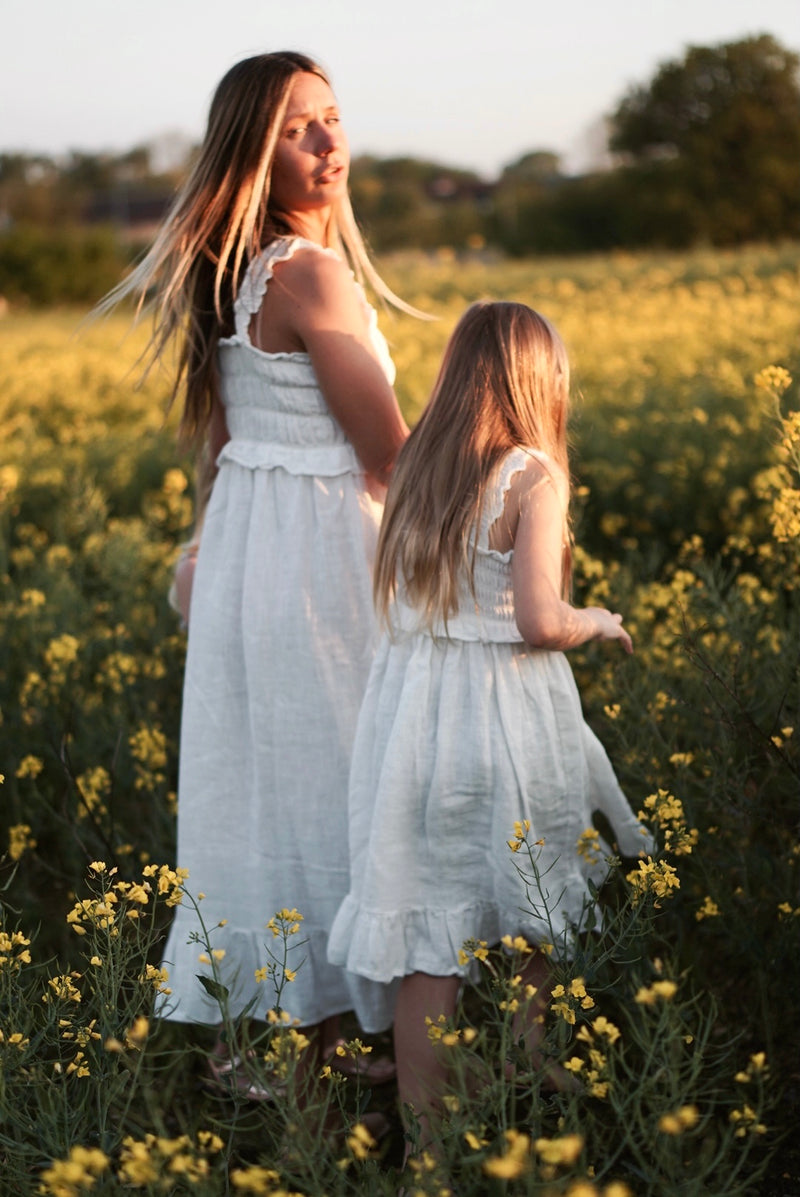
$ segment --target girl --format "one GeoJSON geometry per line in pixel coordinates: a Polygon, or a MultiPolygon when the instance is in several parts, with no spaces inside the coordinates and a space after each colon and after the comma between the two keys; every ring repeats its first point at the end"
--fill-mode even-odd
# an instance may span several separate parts
{"type": "MultiPolygon", "coordinates": [[[[191,609],[180,741],[178,858],[210,928],[234,1018],[255,998],[262,1014],[271,996],[254,974],[269,963],[267,923],[275,911],[297,909],[302,917],[302,947],[288,959],[297,978],[286,986],[281,1003],[313,1043],[302,1057],[306,1074],[318,1070],[319,1027],[353,1005],[344,973],[326,959],[332,918],[349,885],[346,796],[352,738],[374,648],[371,563],[385,483],[408,432],[391,389],[395,370],[371,309],[349,266],[402,309],[370,264],[353,218],[347,189],[349,154],[336,100],[322,68],[302,54],[287,52],[255,56],[234,65],[217,87],[197,161],[149,255],[108,299],[106,307],[128,294],[155,296],[154,359],[177,340],[179,368],[173,395],[184,390],[181,431],[213,465],[213,483],[204,516],[195,573],[191,557],[178,575],[177,603],[191,609]]],[[[220,1011],[199,982],[197,918],[188,904],[178,908],[165,953],[172,993],[163,1017],[216,1023],[220,1011]]],[[[218,1079],[233,1068],[235,1083],[250,1084],[220,1045],[209,1063],[218,1079]]]]}
{"type": "MultiPolygon", "coordinates": [[[[591,878],[601,880],[604,869],[579,856],[575,844],[598,808],[612,821],[622,852],[634,855],[646,847],[645,835],[616,782],[605,752],[583,720],[577,691],[564,651],[593,639],[614,640],[628,653],[633,647],[619,615],[600,608],[576,609],[565,599],[569,578],[567,419],[570,372],[563,344],[546,319],[520,303],[482,303],[468,309],[449,342],[431,401],[400,456],[391,484],[376,559],[375,596],[387,628],[374,662],[357,730],[350,779],[351,888],[332,927],[329,957],[362,978],[356,1007],[366,1029],[381,1030],[391,1019],[393,981],[400,978],[394,1029],[400,1101],[424,1113],[446,1082],[424,1019],[453,1016],[464,966],[458,952],[468,938],[494,944],[507,934],[535,945],[579,922],[591,878]],[[545,891],[533,910],[507,848],[515,822],[530,821],[530,842],[543,840],[539,865],[545,891]]],[[[540,990],[526,1025],[519,1027],[534,1058],[542,1027],[536,1019],[548,995],[546,957],[534,952],[524,978],[540,990]]]]}

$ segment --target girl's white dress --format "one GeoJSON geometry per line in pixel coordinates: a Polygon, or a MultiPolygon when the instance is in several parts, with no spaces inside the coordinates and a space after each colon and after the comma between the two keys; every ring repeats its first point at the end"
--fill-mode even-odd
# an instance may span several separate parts
{"type": "MultiPolygon", "coordinates": [[[[255,1016],[262,1015],[276,1000],[270,981],[257,984],[254,973],[283,949],[265,925],[277,910],[296,908],[304,918],[287,963],[298,974],[283,992],[282,1007],[306,1026],[353,1007],[344,970],[327,962],[327,939],[333,917],[348,889],[347,780],[355,725],[376,644],[370,572],[381,509],[365,491],[364,473],[353,448],[328,409],[307,353],[263,353],[251,344],[248,325],[261,303],[274,267],[302,247],[331,253],[297,237],[275,241],[251,264],[235,305],[235,335],[219,342],[220,384],[230,438],[218,458],[219,470],[204,521],[192,596],[181,727],[177,862],[189,871],[187,887],[195,897],[214,949],[225,952],[217,964],[235,1016],[256,996],[255,1016]]],[[[200,929],[198,915],[186,901],[178,908],[164,955],[172,993],[162,1006],[163,1017],[218,1023],[219,1011],[195,975],[213,975],[193,937],[200,929]]],[[[395,369],[370,307],[374,349],[392,383],[395,369]]]]}
{"type": "Polygon", "coordinates": [[[525,468],[531,451],[515,448],[501,461],[488,492],[477,544],[474,598],[464,579],[458,614],[434,635],[420,628],[418,613],[398,599],[392,610],[393,636],[383,635],[373,664],[354,743],[349,795],[351,887],[331,931],[329,958],[354,973],[355,1007],[366,1031],[383,1030],[392,1020],[394,980],[416,971],[439,976],[467,973],[458,952],[469,937],[495,944],[506,934],[552,943],[581,918],[590,878],[598,883],[605,877],[607,846],[581,856],[576,844],[598,809],[610,820],[622,853],[635,855],[649,846],[648,836],[625,800],[603,747],[585,723],[571,669],[563,653],[532,648],[523,642],[514,619],[510,553],[489,549],[489,528],[503,512],[505,494],[515,473],[525,468]],[[533,882],[528,892],[514,865],[530,868],[524,852],[511,853],[515,821],[530,820],[530,841],[544,841],[537,849],[540,886],[533,882]]]}

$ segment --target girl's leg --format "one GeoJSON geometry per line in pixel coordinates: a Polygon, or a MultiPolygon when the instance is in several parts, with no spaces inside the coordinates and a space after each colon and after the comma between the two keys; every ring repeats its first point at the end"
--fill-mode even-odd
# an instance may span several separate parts
{"type": "Polygon", "coordinates": [[[549,1001],[552,986],[548,961],[544,954],[536,950],[527,960],[520,974],[523,986],[531,985],[537,992],[515,1016],[512,1025],[515,1040],[523,1039],[527,1052],[535,1066],[541,1058],[540,1047],[543,1034],[543,1020],[549,1001]]]}
{"type": "Polygon", "coordinates": [[[421,1147],[425,1147],[430,1139],[428,1114],[435,1111],[446,1088],[447,1069],[428,1033],[427,1017],[435,1022],[442,1014],[449,1019],[454,1017],[461,980],[458,976],[439,977],[423,973],[414,973],[405,977],[400,985],[395,1014],[394,1033],[399,1097],[404,1116],[406,1106],[411,1106],[418,1118],[421,1132],[421,1147]]]}
{"type": "MultiPolygon", "coordinates": [[[[523,986],[531,985],[536,990],[535,994],[514,1017],[512,1029],[516,1043],[522,1039],[533,1069],[545,1072],[545,1087],[562,1092],[576,1091],[580,1088],[578,1082],[563,1068],[555,1062],[548,1062],[542,1055],[541,1048],[544,1018],[551,994],[552,984],[549,962],[544,954],[536,950],[528,959],[520,974],[523,986]]],[[[508,1078],[513,1079],[514,1067],[510,1063],[505,1066],[508,1078]]]]}

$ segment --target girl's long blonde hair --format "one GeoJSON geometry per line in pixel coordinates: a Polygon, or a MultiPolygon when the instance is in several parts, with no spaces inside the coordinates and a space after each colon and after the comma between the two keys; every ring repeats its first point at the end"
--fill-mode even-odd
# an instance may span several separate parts
{"type": "MultiPolygon", "coordinates": [[[[169,404],[186,388],[179,432],[184,442],[202,444],[218,390],[216,351],[219,338],[233,333],[233,303],[248,262],[275,237],[293,232],[285,215],[274,210],[270,203],[271,172],[276,146],[285,117],[292,81],[298,73],[314,74],[331,86],[323,69],[308,56],[291,51],[255,55],[238,63],[222,78],[212,99],[206,133],[191,173],[177,195],[155,241],[143,260],[98,306],[106,312],[128,295],[137,298],[137,313],[147,304],[153,311],[153,331],[145,357],[149,365],[160,358],[175,338],[178,345],[178,366],[169,404]]],[[[349,199],[345,194],[335,205],[328,241],[345,254],[357,277],[370,283],[376,293],[403,310],[412,311],[382,281],[369,258],[354,217],[349,199]]]]}
{"type": "MultiPolygon", "coordinates": [[[[569,363],[563,342],[548,320],[524,304],[509,302],[487,302],[473,304],[460,320],[449,341],[429,404],[398,457],[392,476],[378,545],[374,579],[376,607],[385,620],[399,581],[409,602],[423,613],[428,626],[447,619],[458,611],[459,580],[466,573],[472,585],[476,543],[488,480],[499,460],[515,445],[542,450],[568,475],[567,423],[569,402],[569,363]]],[[[568,582],[568,560],[563,584],[568,582]]]]}

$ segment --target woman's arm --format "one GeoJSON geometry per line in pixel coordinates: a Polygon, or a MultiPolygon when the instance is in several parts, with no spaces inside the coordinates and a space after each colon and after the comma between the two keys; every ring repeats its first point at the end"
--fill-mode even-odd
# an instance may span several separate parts
{"type": "Polygon", "coordinates": [[[212,479],[216,472],[216,460],[221,450],[230,438],[223,405],[219,398],[215,398],[208,427],[208,450],[212,479]]]}
{"type": "Polygon", "coordinates": [[[512,569],[516,621],[522,637],[534,647],[565,651],[593,639],[619,640],[625,652],[633,652],[631,637],[622,627],[622,616],[597,607],[577,609],[561,598],[561,581],[568,484],[563,474],[548,469],[540,463],[534,461],[525,472],[519,493],[520,514],[515,536],[512,569]]]}
{"type": "Polygon", "coordinates": [[[352,444],[366,472],[386,484],[398,452],[409,433],[391,386],[376,356],[369,332],[368,314],[347,266],[331,255],[303,249],[277,268],[264,302],[258,326],[258,344],[273,351],[277,336],[308,351],[321,389],[331,411],[352,444]]]}

